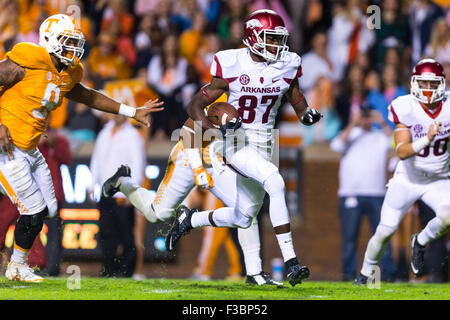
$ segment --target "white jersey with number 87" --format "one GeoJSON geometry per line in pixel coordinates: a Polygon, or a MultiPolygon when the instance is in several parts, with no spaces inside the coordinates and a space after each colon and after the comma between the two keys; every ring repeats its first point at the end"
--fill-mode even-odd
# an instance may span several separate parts
{"type": "Polygon", "coordinates": [[[285,52],[279,61],[273,63],[263,62],[256,62],[251,58],[249,49],[243,48],[220,51],[216,53],[211,69],[211,75],[224,79],[229,84],[228,100],[227,102],[236,108],[242,120],[242,126],[250,143],[255,142],[259,144],[271,141],[275,120],[282,97],[290,87],[291,83],[301,76],[301,59],[296,53],[290,52],[285,52]]]}

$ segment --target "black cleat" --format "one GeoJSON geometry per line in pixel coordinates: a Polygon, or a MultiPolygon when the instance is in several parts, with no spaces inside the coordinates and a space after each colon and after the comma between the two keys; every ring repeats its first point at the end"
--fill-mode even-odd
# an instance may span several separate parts
{"type": "Polygon", "coordinates": [[[173,250],[179,240],[182,236],[187,234],[193,229],[191,223],[191,218],[194,211],[182,205],[177,208],[175,220],[166,237],[165,244],[166,242],[166,247],[169,252],[173,250]]]}
{"type": "Polygon", "coordinates": [[[258,285],[270,285],[282,287],[283,286],[283,282],[278,282],[272,279],[271,279],[269,274],[263,271],[262,270],[259,274],[253,275],[247,275],[245,283],[249,284],[258,285]]]}
{"type": "Polygon", "coordinates": [[[416,234],[412,236],[411,243],[411,259],[410,266],[412,271],[415,276],[415,277],[419,277],[423,275],[424,274],[425,264],[424,258],[425,252],[426,247],[419,244],[417,240],[418,235],[416,234]]]}
{"type": "Polygon", "coordinates": [[[353,281],[353,285],[366,285],[368,281],[369,278],[366,276],[362,274],[361,274],[353,281]]]}
{"type": "Polygon", "coordinates": [[[287,278],[289,282],[293,287],[297,284],[301,283],[302,281],[303,280],[309,277],[310,273],[309,269],[305,266],[301,266],[296,258],[293,258],[285,262],[285,264],[287,272],[287,278]]]}
{"type": "Polygon", "coordinates": [[[121,165],[113,176],[112,176],[105,181],[102,187],[102,197],[107,198],[109,198],[119,191],[120,184],[119,183],[119,178],[122,177],[130,177],[131,175],[131,169],[126,165],[121,165]]]}

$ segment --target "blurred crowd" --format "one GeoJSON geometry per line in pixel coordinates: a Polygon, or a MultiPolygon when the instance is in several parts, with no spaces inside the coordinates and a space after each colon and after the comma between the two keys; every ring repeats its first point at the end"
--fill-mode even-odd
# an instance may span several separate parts
{"type": "MultiPolygon", "coordinates": [[[[395,98],[408,92],[410,73],[413,65],[423,57],[433,57],[443,64],[450,76],[450,10],[444,1],[414,0],[353,0],[349,1],[333,0],[154,0],[0,0],[0,58],[17,42],[26,41],[38,43],[39,25],[49,15],[65,12],[79,18],[82,31],[86,38],[85,53],[82,59],[85,69],[83,83],[96,89],[102,89],[112,81],[138,79],[144,83],[147,91],[165,101],[165,110],[154,115],[150,138],[162,140],[169,138],[172,131],[180,126],[186,118],[187,103],[198,88],[210,81],[209,69],[215,52],[225,49],[242,47],[243,20],[252,11],[263,8],[273,9],[282,16],[290,33],[289,46],[303,57],[303,75],[300,79],[300,84],[311,104],[326,115],[322,124],[300,131],[305,146],[315,142],[330,141],[346,125],[365,101],[387,118],[387,105],[395,98]]],[[[50,124],[55,129],[65,128],[73,141],[92,142],[105,122],[103,115],[94,113],[84,106],[66,101],[53,115],[50,124]]],[[[290,122],[289,110],[283,109],[282,121],[290,122]]]]}

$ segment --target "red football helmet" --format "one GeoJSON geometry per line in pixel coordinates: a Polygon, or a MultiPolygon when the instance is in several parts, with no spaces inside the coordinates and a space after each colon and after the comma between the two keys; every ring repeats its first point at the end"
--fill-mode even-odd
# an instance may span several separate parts
{"type": "Polygon", "coordinates": [[[429,104],[442,100],[444,97],[446,85],[445,77],[446,78],[445,72],[441,64],[433,59],[423,59],[417,63],[413,69],[413,72],[411,80],[411,93],[420,101],[424,103],[429,104]],[[433,81],[437,84],[433,87],[428,88],[424,88],[420,87],[418,81],[433,81]]]}
{"type": "Polygon", "coordinates": [[[254,54],[258,55],[271,62],[277,61],[281,57],[282,53],[288,50],[290,48],[286,45],[289,34],[281,17],[273,10],[264,9],[262,10],[258,10],[249,15],[244,22],[244,37],[243,42],[254,54]],[[268,35],[279,38],[278,45],[267,43],[267,37],[268,35]],[[268,49],[268,47],[277,50],[274,52],[268,49]]]}

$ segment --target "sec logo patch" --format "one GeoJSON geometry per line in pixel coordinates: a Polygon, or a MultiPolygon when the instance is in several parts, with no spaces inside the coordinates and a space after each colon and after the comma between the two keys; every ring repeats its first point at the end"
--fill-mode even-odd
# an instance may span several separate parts
{"type": "Polygon", "coordinates": [[[239,79],[240,83],[243,85],[247,85],[250,81],[250,79],[248,75],[244,74],[240,76],[239,79]]]}

